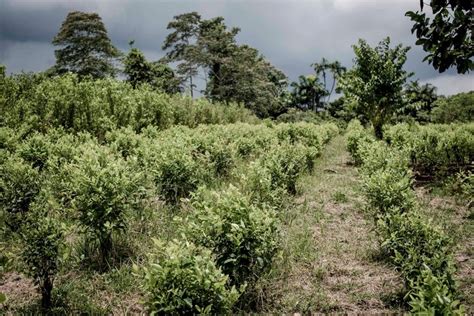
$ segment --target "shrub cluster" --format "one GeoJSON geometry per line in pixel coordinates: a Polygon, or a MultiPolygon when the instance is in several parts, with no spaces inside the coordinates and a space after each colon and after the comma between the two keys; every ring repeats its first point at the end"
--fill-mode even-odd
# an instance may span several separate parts
{"type": "Polygon", "coordinates": [[[93,80],[81,79],[72,74],[51,78],[31,78],[27,76],[7,77],[0,77],[0,111],[2,115],[0,126],[7,126],[13,128],[26,128],[43,132],[51,128],[61,127],[68,131],[77,132],[87,131],[96,136],[103,137],[106,132],[117,128],[130,126],[136,131],[140,131],[150,125],[163,129],[173,125],[186,125],[194,128],[200,124],[218,124],[233,123],[242,121],[254,123],[258,120],[248,109],[236,104],[213,104],[204,99],[194,101],[189,98],[178,95],[168,95],[157,91],[147,86],[142,86],[134,90],[130,84],[110,79],[93,80]]]}
{"type": "Polygon", "coordinates": [[[332,125],[317,127],[309,124],[266,126],[251,126],[242,124],[219,131],[218,138],[214,133],[219,127],[201,127],[192,131],[193,135],[190,139],[186,129],[165,131],[173,140],[178,132],[179,139],[192,149],[190,154],[192,158],[187,165],[207,159],[206,166],[214,166],[213,170],[200,170],[197,166],[179,174],[188,174],[185,179],[196,179],[192,187],[202,184],[210,184],[202,174],[210,171],[214,175],[223,175],[222,170],[227,170],[241,154],[244,158],[255,157],[252,166],[244,177],[240,189],[231,185],[224,189],[210,189],[201,186],[196,192],[185,191],[191,194],[190,206],[191,212],[187,218],[177,220],[183,241],[173,241],[162,247],[172,259],[171,263],[165,262],[154,255],[148,267],[145,271],[149,279],[151,270],[163,277],[159,282],[147,283],[149,309],[160,312],[165,305],[178,308],[175,312],[203,313],[203,302],[207,303],[206,312],[219,313],[230,312],[235,301],[230,305],[225,305],[228,310],[220,310],[222,304],[230,301],[225,296],[229,293],[237,293],[234,298],[241,297],[241,305],[248,304],[258,280],[270,270],[275,256],[279,248],[279,226],[278,215],[275,209],[278,205],[275,193],[280,194],[296,193],[296,179],[303,173],[309,171],[313,161],[323,146],[338,130],[332,125]],[[196,289],[203,281],[195,281],[188,274],[196,273],[196,262],[189,263],[188,252],[197,249],[206,249],[209,253],[205,263],[212,265],[211,274],[200,274],[207,284],[211,284],[222,274],[229,278],[224,285],[209,289],[215,292],[211,295],[206,287],[202,295],[196,289]],[[200,139],[196,130],[205,130],[206,139],[200,139]],[[187,301],[182,303],[182,296],[175,297],[176,293],[183,293],[187,301]],[[268,180],[264,185],[255,185],[262,182],[262,178],[268,180]],[[181,282],[184,273],[190,279],[181,282]],[[216,144],[223,144],[221,148],[216,150],[216,144]],[[269,150],[262,150],[261,146],[268,146],[269,150]],[[186,269],[182,266],[183,262],[188,264],[186,269]],[[249,133],[256,137],[248,138],[249,133]],[[212,296],[221,297],[220,301],[212,296]],[[225,162],[216,165],[216,161],[225,162]],[[313,127],[317,133],[310,130],[313,127]],[[260,194],[257,199],[255,194],[260,194]]]}
{"type": "Polygon", "coordinates": [[[462,314],[463,308],[455,298],[456,294],[456,288],[453,276],[455,271],[452,253],[452,241],[450,237],[420,214],[411,183],[412,179],[410,149],[391,147],[381,141],[367,141],[367,137],[361,134],[365,132],[356,125],[354,130],[348,129],[349,137],[352,137],[354,152],[354,156],[360,159],[364,193],[367,199],[369,209],[374,213],[376,220],[376,226],[382,249],[386,252],[402,274],[407,288],[407,297],[413,313],[446,314],[462,314]]]}
{"type": "Polygon", "coordinates": [[[217,267],[210,250],[195,245],[189,242],[174,240],[165,245],[159,241],[155,242],[154,252],[147,258],[154,263],[144,268],[145,278],[145,289],[148,293],[147,308],[155,314],[170,315],[205,314],[216,315],[228,314],[239,297],[239,294],[235,287],[229,288],[227,283],[228,277],[217,267]]]}
{"type": "Polygon", "coordinates": [[[86,132],[70,133],[62,127],[58,128],[48,127],[41,132],[28,129],[0,127],[0,216],[2,232],[11,237],[18,233],[24,236],[25,246],[24,259],[28,274],[33,277],[44,291],[45,302],[49,301],[55,273],[60,269],[60,250],[64,241],[59,227],[65,222],[73,227],[79,238],[68,239],[68,243],[84,242],[88,247],[76,247],[86,259],[99,259],[100,267],[105,268],[117,254],[114,250],[118,236],[126,234],[130,222],[149,205],[159,200],[170,205],[173,210],[184,200],[192,211],[183,228],[184,239],[158,247],[150,257],[147,273],[151,281],[146,284],[150,310],[165,313],[218,313],[229,311],[240,295],[247,295],[262,276],[269,271],[278,249],[279,231],[277,207],[281,205],[282,197],[296,193],[296,180],[302,174],[310,171],[314,160],[324,146],[339,130],[333,123],[319,126],[308,123],[284,124],[260,124],[237,123],[225,125],[201,125],[197,127],[176,126],[163,130],[153,125],[137,131],[134,126],[112,128],[102,135],[86,132]],[[38,214],[47,214],[45,221],[31,222],[38,214]],[[255,184],[261,175],[267,182],[261,187],[255,184]],[[237,186],[221,190],[225,181],[233,183],[237,186]],[[164,306],[172,306],[176,310],[163,310],[164,306]],[[214,189],[198,189],[204,185],[214,189]],[[257,188],[263,198],[257,197],[257,188]]]}
{"type": "Polygon", "coordinates": [[[474,123],[468,123],[466,124],[454,124],[450,125],[432,124],[423,126],[417,125],[400,124],[389,127],[385,133],[385,139],[387,143],[396,148],[407,150],[410,158],[410,165],[414,172],[419,176],[444,176],[468,169],[474,159],[474,123]]]}

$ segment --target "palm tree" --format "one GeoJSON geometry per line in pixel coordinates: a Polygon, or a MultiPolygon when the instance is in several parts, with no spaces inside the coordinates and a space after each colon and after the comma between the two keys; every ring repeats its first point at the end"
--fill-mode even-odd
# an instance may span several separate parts
{"type": "Polygon", "coordinates": [[[333,92],[336,85],[336,81],[347,69],[341,65],[339,61],[329,62],[326,58],[322,58],[321,63],[314,63],[311,65],[314,69],[317,76],[322,76],[324,85],[324,89],[328,92],[327,95],[328,97],[325,103],[329,103],[331,95],[333,92]],[[330,92],[327,88],[327,81],[326,79],[327,75],[327,71],[331,72],[333,80],[330,92]]]}
{"type": "Polygon", "coordinates": [[[312,75],[306,76],[299,76],[299,82],[294,82],[290,85],[293,89],[292,94],[291,93],[293,102],[297,107],[311,109],[316,112],[318,105],[320,107],[322,98],[327,95],[327,91],[319,81],[319,77],[312,75]]]}

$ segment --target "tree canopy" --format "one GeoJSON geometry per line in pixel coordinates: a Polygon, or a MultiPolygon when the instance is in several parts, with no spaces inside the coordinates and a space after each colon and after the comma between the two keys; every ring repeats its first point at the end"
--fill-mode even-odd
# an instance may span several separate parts
{"type": "Polygon", "coordinates": [[[400,44],[394,48],[390,48],[390,38],[387,37],[374,48],[370,47],[365,40],[360,39],[358,45],[354,45],[353,49],[356,56],[354,62],[354,67],[345,74],[339,82],[346,98],[353,101],[353,110],[364,119],[372,123],[375,134],[378,138],[382,138],[383,134],[382,128],[384,123],[391,117],[395,110],[403,106],[402,97],[403,87],[407,79],[412,75],[403,69],[409,47],[404,47],[400,44]]]}
{"type": "Polygon", "coordinates": [[[234,27],[228,28],[222,16],[204,20],[196,11],[176,16],[168,25],[168,29],[172,31],[166,38],[162,48],[166,51],[165,60],[178,63],[177,68],[178,75],[187,82],[187,87],[192,97],[195,86],[193,80],[200,72],[204,73],[205,86],[204,95],[211,100],[229,102],[240,102],[253,111],[260,117],[274,116],[284,111],[284,105],[280,97],[286,87],[286,76],[267,61],[256,49],[249,46],[237,44],[236,36],[241,29],[234,27]]]}
{"type": "Polygon", "coordinates": [[[95,78],[100,78],[115,75],[116,70],[112,61],[120,55],[118,50],[112,44],[107,34],[107,31],[100,17],[97,13],[89,13],[77,11],[73,11],[68,14],[61,27],[58,33],[54,38],[52,43],[56,46],[62,47],[55,50],[56,62],[55,68],[56,73],[73,72],[81,76],[85,76],[89,75],[95,78]]]}
{"type": "Polygon", "coordinates": [[[148,84],[157,89],[169,94],[177,93],[181,91],[180,84],[180,80],[169,66],[160,62],[151,62],[147,61],[143,53],[138,48],[132,48],[123,60],[124,66],[124,72],[127,77],[127,81],[135,88],[142,84],[148,84]]]}
{"type": "Polygon", "coordinates": [[[424,1],[420,0],[420,5],[421,11],[409,11],[405,14],[414,22],[411,32],[416,34],[417,40],[416,45],[421,45],[428,54],[424,59],[433,65],[439,72],[443,72],[451,67],[456,67],[458,73],[465,73],[474,69],[474,63],[472,59],[474,55],[474,44],[472,40],[472,32],[474,28],[474,13],[472,0],[432,0],[427,5],[431,7],[433,18],[427,17],[426,13],[422,12],[425,5],[424,1]]]}

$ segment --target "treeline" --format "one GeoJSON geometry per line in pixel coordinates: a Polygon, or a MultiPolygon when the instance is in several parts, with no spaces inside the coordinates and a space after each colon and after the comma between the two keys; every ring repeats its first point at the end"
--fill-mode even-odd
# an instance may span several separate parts
{"type": "MultiPolygon", "coordinates": [[[[403,69],[410,48],[398,45],[391,49],[389,37],[373,48],[363,39],[353,46],[355,55],[354,64],[349,70],[338,62],[325,59],[311,65],[315,71],[311,74],[299,76],[297,81],[290,83],[285,74],[274,66],[256,49],[247,45],[237,43],[236,38],[241,29],[228,27],[222,17],[204,19],[196,12],[176,15],[166,28],[170,31],[162,46],[164,57],[157,61],[148,61],[132,40],[129,52],[120,52],[113,44],[107,34],[106,28],[98,14],[75,11],[68,14],[52,42],[58,48],[55,52],[56,64],[41,75],[33,75],[32,83],[42,78],[59,76],[69,73],[77,74],[78,82],[114,78],[121,74],[134,90],[146,86],[151,90],[171,95],[184,93],[194,98],[198,82],[206,84],[200,92],[209,102],[225,104],[241,104],[260,118],[285,116],[281,120],[309,120],[314,117],[325,119],[329,117],[346,122],[356,117],[364,124],[371,124],[380,138],[383,124],[403,121],[432,122],[448,122],[472,120],[473,104],[472,93],[462,94],[455,98],[444,98],[437,95],[435,87],[429,84],[420,85],[417,81],[408,81],[413,74],[403,69]],[[331,100],[335,92],[341,94],[339,98],[331,100]]],[[[5,77],[5,68],[1,66],[0,75],[5,77]]]]}

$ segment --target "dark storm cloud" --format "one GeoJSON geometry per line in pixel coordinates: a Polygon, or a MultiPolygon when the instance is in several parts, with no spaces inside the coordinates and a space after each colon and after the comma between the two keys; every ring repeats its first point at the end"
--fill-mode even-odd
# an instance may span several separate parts
{"type": "Polygon", "coordinates": [[[414,45],[414,38],[410,32],[411,22],[403,15],[406,10],[417,9],[418,1],[410,0],[377,1],[373,0],[288,0],[284,1],[244,0],[176,0],[172,1],[156,0],[68,0],[0,0],[0,63],[5,63],[9,71],[31,70],[36,71],[45,69],[54,63],[54,48],[49,44],[69,11],[76,10],[99,12],[115,45],[126,52],[130,40],[135,40],[135,46],[142,49],[151,60],[162,57],[161,45],[167,33],[166,26],[173,16],[184,12],[197,11],[205,18],[223,16],[229,26],[237,26],[242,28],[237,41],[256,47],[275,65],[282,70],[293,80],[299,75],[311,72],[310,64],[325,57],[331,60],[340,60],[345,66],[351,66],[353,55],[351,45],[357,42],[357,38],[364,38],[373,45],[389,35],[394,44],[401,43],[412,46],[407,63],[407,70],[416,72],[415,78],[439,83],[440,93],[453,93],[461,89],[471,89],[473,76],[459,76],[452,70],[440,76],[430,65],[421,62],[425,53],[414,45]]]}

